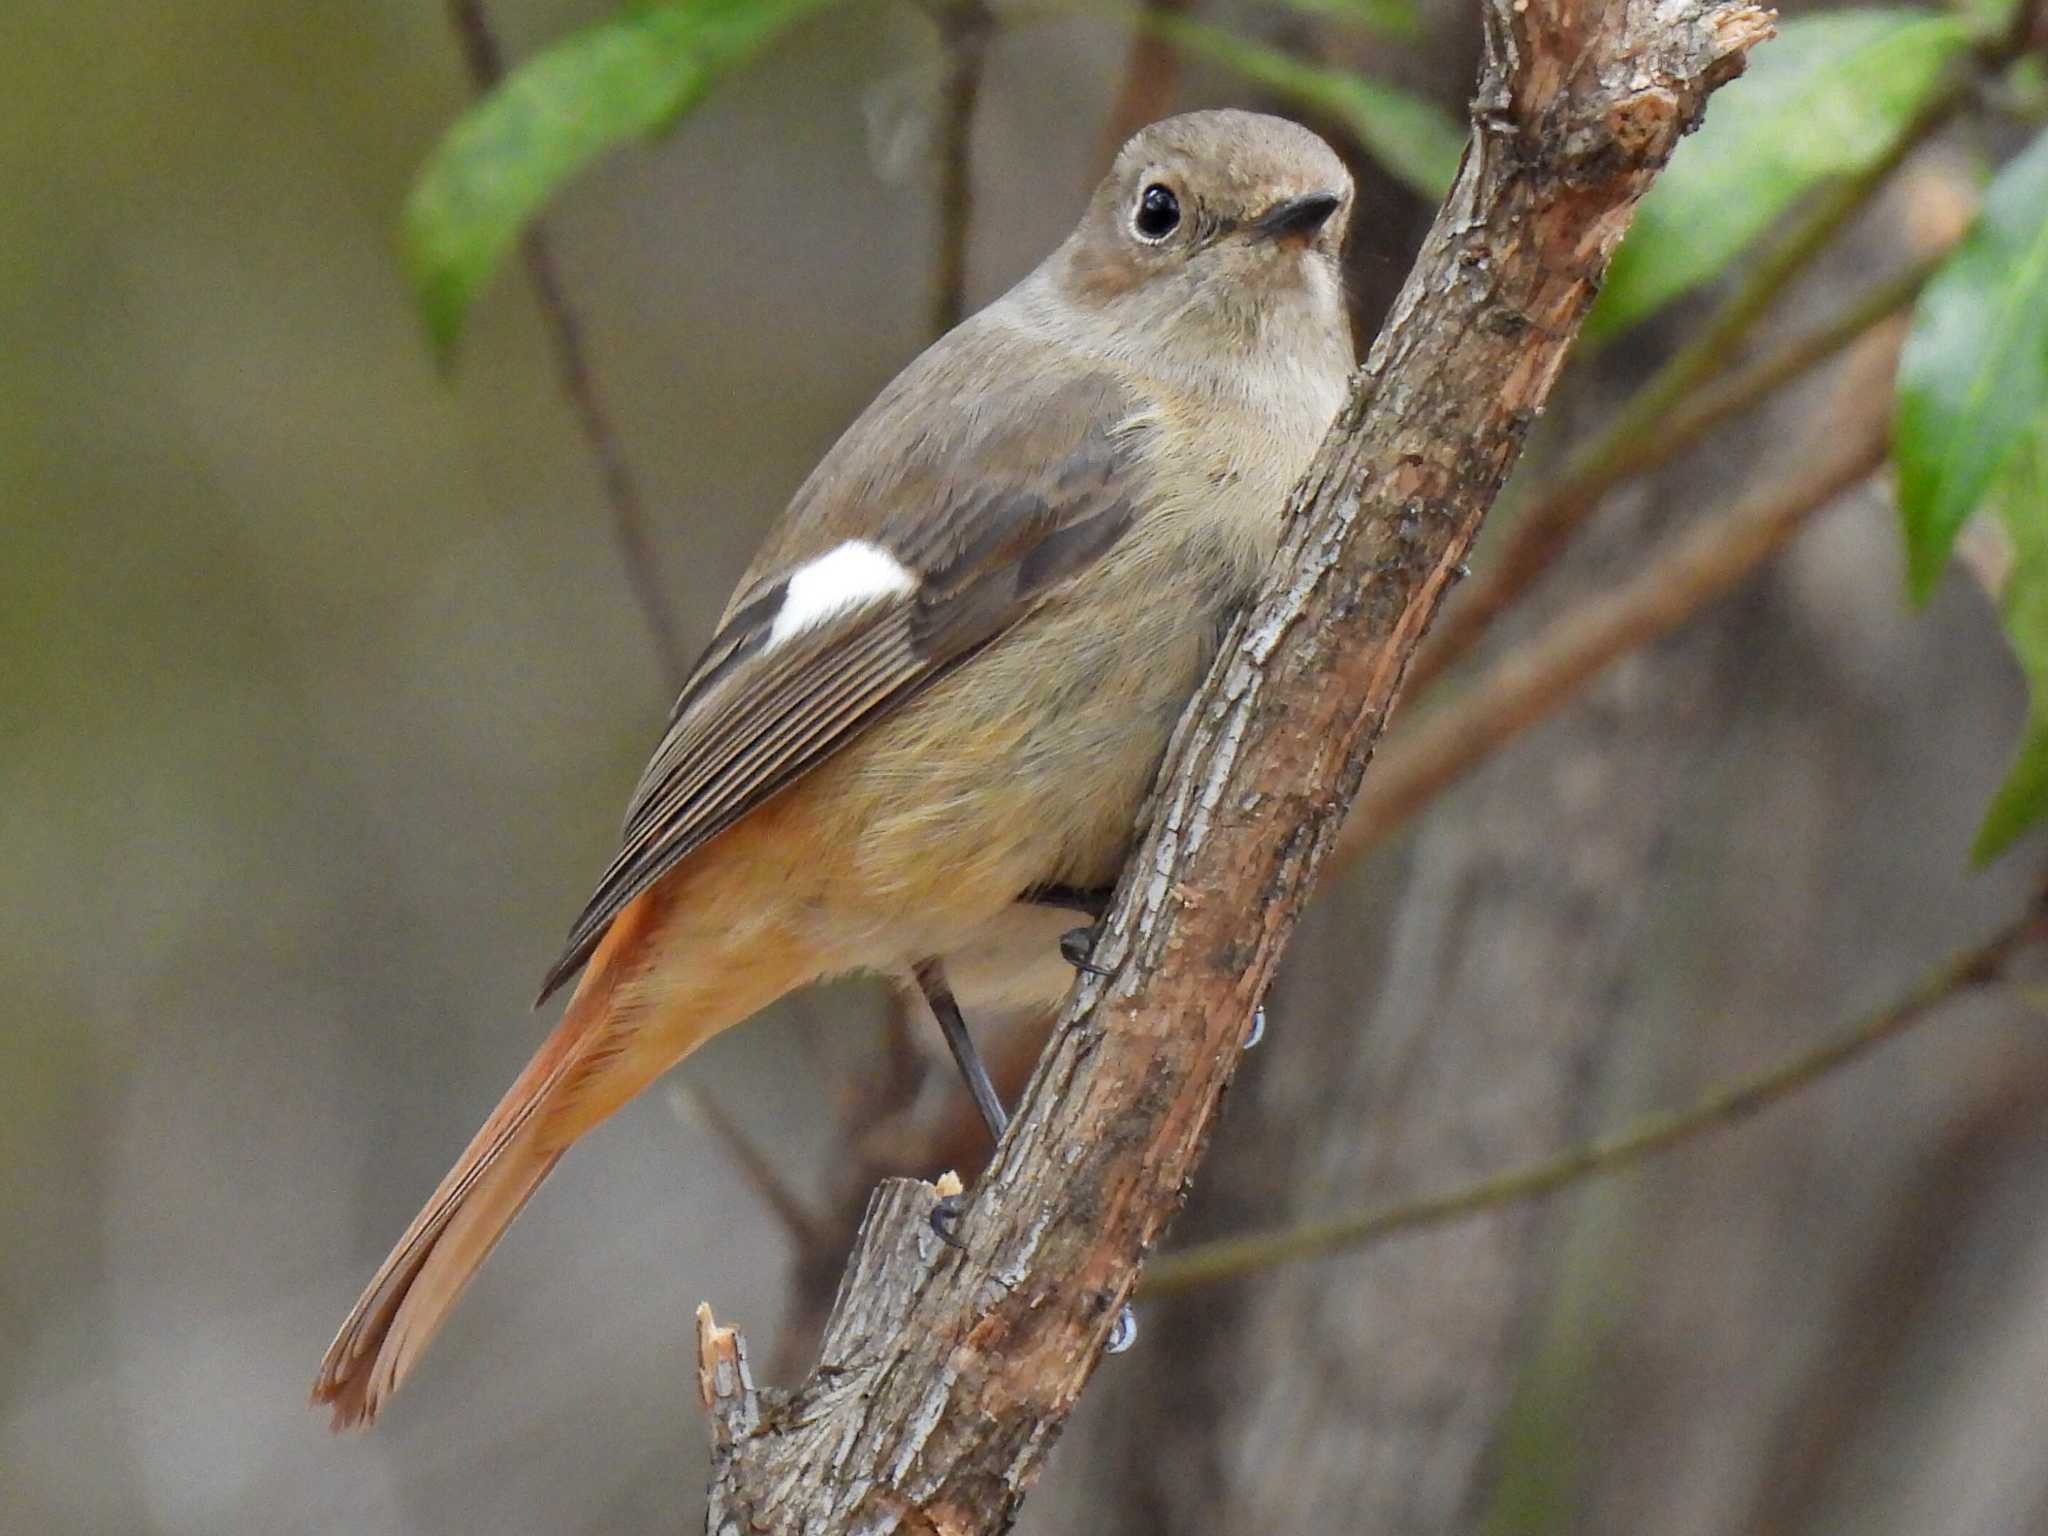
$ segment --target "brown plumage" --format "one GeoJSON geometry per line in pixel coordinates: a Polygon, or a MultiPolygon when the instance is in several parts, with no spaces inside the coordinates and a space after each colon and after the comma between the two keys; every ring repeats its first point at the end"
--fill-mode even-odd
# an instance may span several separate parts
{"type": "Polygon", "coordinates": [[[621,846],[545,982],[547,992],[586,968],[563,1018],[374,1278],[327,1353],[313,1390],[342,1426],[368,1422],[402,1381],[482,1261],[566,1147],[700,1044],[796,987],[849,970],[904,975],[922,961],[1044,993],[1054,985],[1018,959],[1046,926],[1019,898],[1048,884],[1091,890],[1114,880],[1172,725],[1275,544],[1283,502],[1339,404],[1352,359],[1335,266],[1351,188],[1341,164],[1313,134],[1275,119],[1224,111],[1167,120],[1127,144],[1074,236],[1018,287],[934,345],[877,397],[805,483],[740,584],[630,802],[621,846]]]}

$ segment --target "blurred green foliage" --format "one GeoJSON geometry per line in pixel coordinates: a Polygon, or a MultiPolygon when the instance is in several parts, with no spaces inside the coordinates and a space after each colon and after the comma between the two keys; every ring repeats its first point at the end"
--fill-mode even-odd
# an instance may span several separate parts
{"type": "Polygon", "coordinates": [[[1424,34],[1421,18],[1412,0],[1280,0],[1287,8],[1300,13],[1352,26],[1383,37],[1407,41],[1417,40],[1424,34]]]}
{"type": "Polygon", "coordinates": [[[2048,453],[2042,450],[2048,434],[2048,132],[2001,170],[1969,235],[1925,290],[1900,362],[1894,443],[1911,597],[1921,603],[1930,595],[1967,518],[1994,499],[2015,553],[2001,605],[2006,631],[2030,683],[2030,719],[2018,760],[1994,801],[1975,844],[1976,858],[1988,860],[2048,811],[2048,453]]]}
{"type": "Polygon", "coordinates": [[[1966,518],[1982,503],[1993,482],[2031,434],[2048,399],[2048,135],[2044,135],[1997,176],[1972,231],[1922,295],[1901,360],[1895,442],[1911,596],[1921,603],[1929,596],[1966,518]]]}
{"type": "MultiPolygon", "coordinates": [[[[1727,272],[1791,209],[1825,185],[1884,162],[1951,78],[1960,56],[2007,25],[2008,0],[1986,0],[1958,14],[1903,7],[1850,10],[1787,20],[1645,197],[1587,325],[1589,337],[1613,336],[1727,272]]],[[[661,129],[702,100],[715,81],[828,0],[686,0],[636,4],[539,52],[454,123],[427,162],[405,206],[404,247],[417,302],[444,358],[474,300],[527,224],[569,178],[611,148],[661,129]]],[[[1912,596],[1925,601],[1959,529],[2048,409],[2048,137],[1999,176],[1981,225],[1924,297],[1902,371],[1897,443],[1912,596]]],[[[1428,199],[1442,195],[1457,171],[1466,135],[1436,104],[1387,83],[1178,15],[1147,12],[1141,20],[1188,54],[1216,61],[1301,109],[1339,120],[1388,171],[1428,199]]],[[[2034,731],[1977,844],[1987,858],[2048,808],[2048,726],[2034,731]]],[[[1415,30],[1408,0],[1289,0],[1299,10],[1400,36],[1415,30]]],[[[2009,616],[2033,614],[2032,593],[2016,591],[2007,611],[2015,645],[2032,676],[2048,645],[2009,616]]],[[[2003,497],[2008,522],[2041,514],[2042,497],[2026,486],[2003,497]]],[[[2015,565],[2018,587],[2036,580],[2036,562],[2015,565]]]]}
{"type": "MultiPolygon", "coordinates": [[[[831,0],[645,0],[535,53],[450,126],[423,167],[405,206],[401,239],[408,275],[429,335],[445,362],[474,303],[528,225],[569,180],[609,150],[662,131],[702,101],[721,77],[749,60],[790,27],[831,0]]],[[[1401,89],[1344,71],[1311,65],[1281,50],[1253,43],[1218,28],[1173,17],[1157,17],[1154,23],[1180,47],[1218,61],[1307,109],[1344,121],[1366,149],[1426,197],[1446,189],[1462,152],[1464,131],[1434,104],[1401,89]]],[[[1409,0],[1294,0],[1302,9],[1393,36],[1414,36],[1419,25],[1409,0]]]]}
{"type": "Polygon", "coordinates": [[[1464,149],[1466,130],[1433,102],[1395,86],[1347,70],[1310,63],[1284,50],[1259,44],[1215,26],[1164,14],[1151,17],[1149,25],[1185,52],[1215,60],[1305,112],[1324,114],[1344,125],[1383,167],[1425,198],[1437,199],[1448,189],[1464,149]]]}
{"type": "Polygon", "coordinates": [[[2001,614],[2007,634],[2025,672],[2029,687],[2029,715],[2016,759],[1987,812],[1972,851],[1980,864],[1998,855],[2048,811],[2048,412],[2037,406],[2031,429],[2008,464],[1996,498],[2014,558],[2001,601],[2001,614]]]}
{"type": "Polygon", "coordinates": [[[1721,274],[1802,197],[1834,178],[1849,175],[1877,161],[1943,80],[1971,36],[1959,18],[1912,9],[1875,9],[1783,20],[1776,40],[1757,51],[1743,77],[1725,87],[1699,131],[1681,145],[1639,209],[1588,323],[1589,338],[1611,337],[1721,274]]]}
{"type": "Polygon", "coordinates": [[[520,66],[446,132],[411,192],[404,212],[403,247],[407,266],[429,333],[445,357],[459,335],[467,310],[530,222],[562,184],[609,149],[667,128],[704,97],[721,75],[741,64],[826,0],[683,0],[679,3],[629,5],[621,14],[553,45],[520,66]]]}

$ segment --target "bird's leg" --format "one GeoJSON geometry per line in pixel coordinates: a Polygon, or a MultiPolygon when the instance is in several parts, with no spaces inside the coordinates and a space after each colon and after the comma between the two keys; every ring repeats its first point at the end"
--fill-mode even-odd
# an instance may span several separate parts
{"type": "MultiPolygon", "coordinates": [[[[970,1095],[995,1141],[1001,1140],[1008,1118],[970,1035],[963,1016],[937,958],[920,961],[913,969],[914,978],[934,1015],[970,1095]]],[[[934,1208],[930,1222],[935,1233],[950,1246],[961,1246],[953,1231],[960,1214],[959,1195],[944,1196],[934,1208]]]]}
{"type": "Polygon", "coordinates": [[[1095,965],[1090,957],[1100,936],[1100,924],[1092,924],[1069,929],[1060,936],[1059,945],[1061,955],[1075,970],[1091,976],[1106,977],[1112,974],[1109,969],[1095,965]]]}
{"type": "MultiPolygon", "coordinates": [[[[939,960],[932,957],[913,966],[913,976],[939,1024],[964,1081],[993,1138],[1000,1141],[1009,1120],[972,1040],[939,960]]],[[[962,1213],[961,1196],[948,1194],[935,1204],[929,1221],[933,1231],[949,1246],[964,1248],[954,1230],[962,1213]]],[[[1105,1347],[1109,1354],[1123,1353],[1136,1340],[1137,1326],[1134,1312],[1128,1304],[1121,1309],[1105,1347]]],[[[1100,914],[1101,906],[1085,906],[1064,899],[1048,903],[1100,914]]]]}
{"type": "Polygon", "coordinates": [[[967,1088],[993,1139],[1000,1140],[1009,1119],[974,1045],[957,1002],[946,979],[941,962],[935,958],[917,963],[912,972],[934,1015],[967,1088]]]}
{"type": "Polygon", "coordinates": [[[1084,889],[1063,885],[1054,884],[1032,887],[1019,899],[1027,903],[1080,912],[1098,921],[1105,916],[1114,894],[1114,887],[1084,889]]]}

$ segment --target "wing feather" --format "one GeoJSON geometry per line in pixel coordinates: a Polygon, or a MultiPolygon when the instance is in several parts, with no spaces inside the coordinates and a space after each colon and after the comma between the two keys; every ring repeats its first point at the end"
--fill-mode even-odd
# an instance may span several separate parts
{"type": "Polygon", "coordinates": [[[1113,381],[1092,375],[1035,394],[1014,383],[995,389],[1021,399],[958,406],[959,428],[950,438],[893,410],[891,386],[807,482],[766,551],[768,570],[751,573],[678,699],[668,727],[630,801],[619,848],[543,984],[542,999],[576,973],[621,911],[678,863],[995,639],[1112,548],[1137,516],[1128,473],[1136,445],[1127,400],[1113,381]],[[792,573],[848,536],[874,543],[913,575],[913,590],[877,594],[784,637],[774,633],[792,573]]]}

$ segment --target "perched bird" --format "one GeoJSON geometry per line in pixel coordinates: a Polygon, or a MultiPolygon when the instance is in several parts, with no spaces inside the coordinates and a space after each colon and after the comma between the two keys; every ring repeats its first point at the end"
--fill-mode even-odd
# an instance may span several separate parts
{"type": "Polygon", "coordinates": [[[1126,143],[1072,235],[1020,284],[927,349],[864,411],[801,487],[744,576],[631,798],[620,847],[545,980],[542,998],[583,972],[564,1016],[370,1282],[326,1354],[312,1392],[342,1427],[369,1422],[408,1374],[489,1251],[568,1147],[701,1044],[796,988],[850,971],[917,979],[993,1126],[1002,1115],[973,1056],[948,980],[971,972],[1055,1005],[1071,974],[1033,963],[1060,927],[1117,877],[1173,725],[1275,549],[1285,500],[1341,404],[1354,358],[1337,264],[1352,201],[1351,177],[1329,146],[1298,124],[1220,110],[1160,121],[1126,143]]]}

